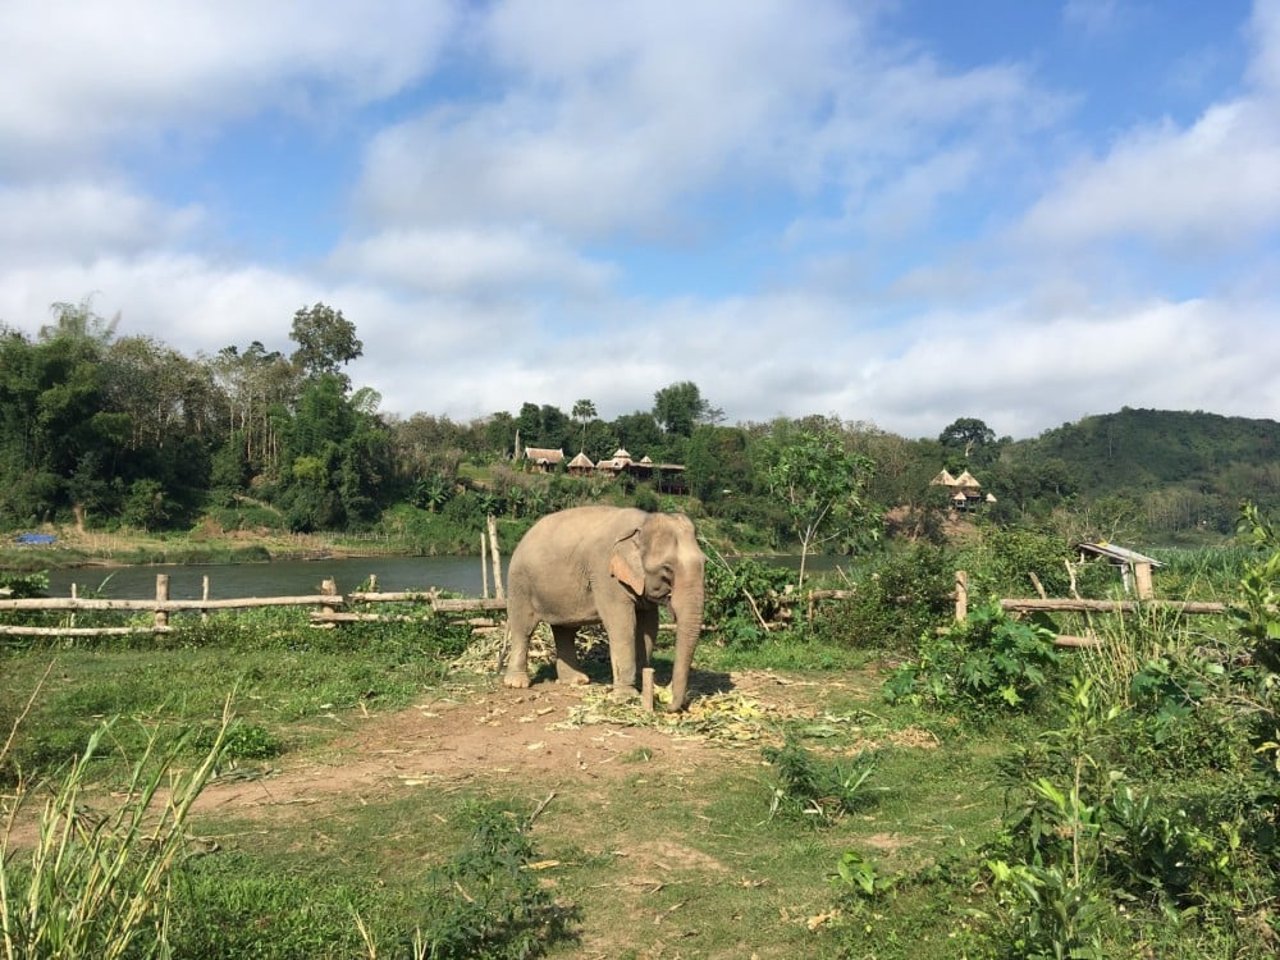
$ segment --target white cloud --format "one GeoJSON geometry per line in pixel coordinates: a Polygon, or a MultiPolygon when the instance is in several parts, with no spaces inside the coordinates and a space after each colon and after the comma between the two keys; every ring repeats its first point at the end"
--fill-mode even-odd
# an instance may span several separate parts
{"type": "Polygon", "coordinates": [[[1065,23],[1092,36],[1097,36],[1107,34],[1115,30],[1125,17],[1120,0],[1067,0],[1063,8],[1062,16],[1065,23]]]}
{"type": "Polygon", "coordinates": [[[1239,100],[1211,107],[1195,124],[1183,131],[1170,124],[1124,136],[1100,161],[1086,161],[1065,173],[1057,187],[1030,209],[1022,229],[1031,237],[1056,243],[1085,244],[1097,238],[1135,236],[1166,246],[1227,245],[1246,242],[1280,224],[1280,118],[1276,104],[1252,100],[1239,100]]]}
{"type": "Polygon", "coordinates": [[[560,240],[536,228],[486,229],[459,227],[448,229],[416,229],[394,230],[341,245],[332,259],[339,268],[372,281],[382,280],[418,292],[453,295],[467,294],[482,299],[493,296],[532,293],[547,288],[587,295],[602,294],[614,271],[609,265],[585,260],[560,240]]]}
{"type": "Polygon", "coordinates": [[[930,435],[958,416],[979,416],[999,433],[1025,436],[1086,414],[1111,412],[1123,406],[1206,410],[1257,417],[1262,409],[1280,409],[1280,386],[1268,372],[1280,364],[1280,340],[1256,336],[1274,312],[1274,304],[1195,300],[1182,302],[1158,301],[1049,317],[1030,315],[1016,305],[993,311],[930,318],[912,331],[908,350],[877,365],[873,375],[851,385],[840,406],[841,410],[867,399],[877,406],[880,423],[913,435],[930,435]]]}
{"type": "Polygon", "coordinates": [[[196,206],[174,211],[120,184],[80,180],[34,185],[26,188],[0,187],[0,254],[10,264],[66,258],[83,262],[98,256],[105,250],[130,253],[159,248],[182,240],[203,221],[204,212],[196,206]]]}
{"type": "MultiPolygon", "coordinates": [[[[873,25],[844,4],[814,1],[799,16],[793,4],[783,2],[683,4],[646,2],[601,5],[590,0],[558,0],[553,4],[513,1],[497,4],[480,29],[478,42],[505,81],[493,96],[433,108],[376,136],[367,153],[361,196],[372,221],[397,225],[448,222],[536,222],[571,237],[595,237],[621,232],[650,237],[671,234],[696,217],[715,217],[714,207],[688,205],[708,192],[782,188],[811,198],[835,187],[855,211],[867,202],[870,187],[895,181],[902,165],[927,161],[935,137],[991,143],[1037,127],[1057,109],[1056,101],[1033,91],[1023,70],[1005,64],[949,73],[929,57],[873,35],[873,25]]],[[[955,168],[948,190],[962,185],[955,168]]]]}
{"type": "Polygon", "coordinates": [[[328,97],[356,103],[387,96],[424,75],[433,65],[454,18],[449,0],[377,0],[357,5],[335,0],[318,3],[261,3],[254,0],[117,0],[111,3],[85,3],[78,0],[8,0],[0,33],[0,140],[6,144],[3,166],[36,162],[74,167],[105,141],[160,139],[172,130],[206,130],[215,124],[273,109],[304,111],[328,97]]]}
{"type": "Polygon", "coordinates": [[[1083,159],[1065,168],[1056,185],[1029,210],[1017,234],[1053,244],[1083,245],[1099,239],[1135,237],[1169,249],[1234,249],[1280,227],[1280,1],[1258,0],[1248,29],[1254,52],[1247,72],[1254,85],[1244,95],[1214,103],[1192,124],[1184,128],[1169,120],[1121,133],[1101,157],[1083,159]]]}

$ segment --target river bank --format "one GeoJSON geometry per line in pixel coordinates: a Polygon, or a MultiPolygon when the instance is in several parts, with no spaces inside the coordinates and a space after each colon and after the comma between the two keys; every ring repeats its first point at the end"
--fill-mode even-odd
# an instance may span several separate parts
{"type": "Polygon", "coordinates": [[[190,565],[256,563],[279,561],[340,559],[370,557],[461,556],[466,553],[380,535],[324,534],[292,534],[280,531],[238,531],[222,534],[193,533],[81,532],[72,527],[41,526],[34,531],[55,537],[51,545],[20,545],[15,542],[17,531],[0,537],[0,570],[20,573],[88,567],[116,567],[165,564],[190,565]]]}

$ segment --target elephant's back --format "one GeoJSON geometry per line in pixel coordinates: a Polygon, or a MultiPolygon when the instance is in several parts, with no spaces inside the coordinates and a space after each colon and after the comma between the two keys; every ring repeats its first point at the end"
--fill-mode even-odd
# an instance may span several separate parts
{"type": "Polygon", "coordinates": [[[512,555],[512,565],[516,563],[517,556],[538,549],[540,544],[555,543],[561,547],[570,546],[576,541],[588,542],[598,538],[617,538],[616,531],[638,527],[647,515],[639,509],[599,505],[587,505],[566,509],[544,516],[533,525],[520,541],[512,555]]]}

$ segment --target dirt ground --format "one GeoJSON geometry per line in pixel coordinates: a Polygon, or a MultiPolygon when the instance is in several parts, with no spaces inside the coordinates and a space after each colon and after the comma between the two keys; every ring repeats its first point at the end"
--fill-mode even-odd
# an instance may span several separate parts
{"type": "MultiPolygon", "coordinates": [[[[430,696],[411,708],[351,719],[355,729],[320,752],[274,762],[268,775],[242,780],[233,775],[207,785],[197,804],[197,811],[244,815],[323,803],[367,803],[390,798],[406,787],[430,783],[450,784],[492,778],[553,789],[562,782],[622,779],[629,771],[619,758],[645,748],[662,754],[664,770],[673,775],[717,765],[758,761],[758,751],[744,761],[739,750],[683,730],[602,723],[570,727],[570,712],[600,690],[600,686],[570,687],[541,681],[527,690],[461,687],[455,692],[430,696]]],[[[733,691],[771,708],[821,712],[824,697],[841,685],[799,681],[766,672],[744,672],[728,677],[733,691]]]]}

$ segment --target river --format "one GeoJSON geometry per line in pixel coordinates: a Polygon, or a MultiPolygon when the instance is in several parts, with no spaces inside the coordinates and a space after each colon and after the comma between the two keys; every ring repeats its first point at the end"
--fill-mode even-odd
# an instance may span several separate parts
{"type": "Polygon", "coordinates": [[[154,565],[111,567],[85,567],[50,571],[49,596],[69,597],[73,582],[82,596],[90,593],[112,599],[154,599],[157,573],[169,575],[171,599],[201,599],[203,577],[210,577],[210,599],[250,597],[316,595],[324,578],[335,578],[339,592],[353,591],[375,574],[379,591],[423,590],[433,587],[478,597],[483,589],[479,557],[371,557],[306,561],[286,560],[258,563],[190,565],[154,565]]]}
{"type": "MultiPolygon", "coordinates": [[[[371,557],[317,560],[285,560],[257,563],[190,565],[154,565],[107,567],[94,566],[49,571],[50,597],[69,597],[74,582],[81,596],[93,595],[116,599],[154,599],[157,574],[168,574],[170,599],[201,599],[203,578],[210,577],[210,599],[249,597],[318,595],[322,580],[333,577],[340,593],[356,589],[374,575],[380,591],[424,590],[435,587],[469,596],[480,596],[483,588],[479,557],[371,557]]],[[[820,556],[808,558],[809,572],[829,571],[839,564],[848,564],[848,558],[820,556]]],[[[797,567],[799,558],[794,556],[759,557],[772,564],[797,567]]]]}

